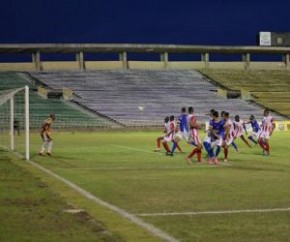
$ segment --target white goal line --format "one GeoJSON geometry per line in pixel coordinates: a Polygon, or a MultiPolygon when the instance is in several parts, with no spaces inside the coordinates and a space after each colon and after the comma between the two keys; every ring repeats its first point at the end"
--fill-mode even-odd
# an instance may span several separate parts
{"type": "Polygon", "coordinates": [[[266,213],[281,212],[285,212],[290,211],[290,207],[288,208],[280,208],[260,209],[254,209],[234,210],[214,211],[189,212],[181,212],[161,213],[147,213],[135,214],[136,216],[145,217],[164,216],[187,216],[206,215],[213,215],[232,214],[252,213],[266,213]]]}

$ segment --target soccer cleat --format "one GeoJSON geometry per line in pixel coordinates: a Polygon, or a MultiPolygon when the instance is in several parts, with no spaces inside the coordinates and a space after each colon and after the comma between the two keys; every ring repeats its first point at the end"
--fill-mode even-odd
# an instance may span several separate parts
{"type": "Polygon", "coordinates": [[[224,158],[224,162],[227,162],[229,160],[225,159],[224,158]]]}
{"type": "Polygon", "coordinates": [[[52,156],[54,155],[50,152],[47,152],[47,155],[52,156]]]}
{"type": "Polygon", "coordinates": [[[42,152],[37,153],[42,156],[45,156],[45,154],[46,153],[42,152]]]}
{"type": "Polygon", "coordinates": [[[186,157],[185,159],[188,164],[191,165],[193,164],[192,160],[190,158],[186,157]]]}
{"type": "Polygon", "coordinates": [[[153,151],[156,152],[158,152],[162,149],[158,148],[157,148],[153,151]]]}
{"type": "Polygon", "coordinates": [[[173,156],[173,154],[172,153],[167,151],[165,154],[167,156],[173,156]]]}

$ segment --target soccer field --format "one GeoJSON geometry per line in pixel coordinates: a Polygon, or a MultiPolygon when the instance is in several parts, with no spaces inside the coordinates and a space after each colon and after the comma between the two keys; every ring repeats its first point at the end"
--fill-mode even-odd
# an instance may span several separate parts
{"type": "MultiPolygon", "coordinates": [[[[274,132],[271,141],[271,156],[263,157],[260,147],[247,148],[245,144],[237,141],[241,153],[236,153],[231,148],[228,163],[222,162],[218,165],[208,165],[206,162],[189,166],[184,158],[190,152],[192,147],[185,143],[180,142],[185,154],[178,153],[173,157],[165,156],[164,152],[153,152],[159,132],[107,131],[86,133],[79,132],[69,133],[54,133],[54,157],[42,157],[36,155],[41,143],[38,135],[32,135],[31,160],[85,190],[106,204],[113,205],[118,215],[122,217],[129,215],[132,222],[136,217],[137,224],[144,228],[157,237],[168,236],[167,240],[192,241],[290,241],[290,133],[284,132],[274,132]]],[[[97,217],[102,222],[105,218],[97,217]]]]}

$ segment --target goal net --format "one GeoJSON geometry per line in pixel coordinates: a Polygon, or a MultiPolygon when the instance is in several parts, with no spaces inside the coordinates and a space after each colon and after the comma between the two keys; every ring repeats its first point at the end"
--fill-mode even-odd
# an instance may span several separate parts
{"type": "Polygon", "coordinates": [[[0,147],[13,151],[25,157],[26,160],[29,160],[29,96],[29,89],[26,85],[25,87],[21,88],[5,90],[0,90],[0,147]]]}

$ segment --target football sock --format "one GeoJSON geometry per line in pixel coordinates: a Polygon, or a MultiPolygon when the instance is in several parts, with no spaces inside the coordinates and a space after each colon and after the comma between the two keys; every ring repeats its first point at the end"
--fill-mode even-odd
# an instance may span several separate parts
{"type": "Polygon", "coordinates": [[[235,148],[233,149],[238,150],[238,148],[236,144],[234,143],[236,142],[232,142],[231,145],[235,148]]]}
{"type": "Polygon", "coordinates": [[[200,148],[197,152],[197,161],[200,162],[201,162],[202,152],[200,148]]]}
{"type": "Polygon", "coordinates": [[[172,145],[171,155],[173,155],[178,145],[178,143],[173,141],[173,147],[172,145]]]}
{"type": "Polygon", "coordinates": [[[197,153],[198,149],[199,148],[195,148],[190,154],[188,157],[189,158],[191,158],[197,153]]]}
{"type": "Polygon", "coordinates": [[[217,146],[216,153],[215,152],[215,157],[219,157],[218,156],[221,150],[221,146],[217,146]]]}
{"type": "Polygon", "coordinates": [[[211,156],[211,158],[214,157],[213,149],[211,148],[211,144],[207,142],[204,142],[203,144],[210,158],[211,156]]]}
{"type": "Polygon", "coordinates": [[[267,143],[269,142],[265,143],[265,149],[267,153],[269,153],[270,149],[269,143],[267,143]]]}
{"type": "Polygon", "coordinates": [[[224,159],[226,159],[227,161],[228,157],[228,152],[229,152],[228,148],[224,148],[224,159]]]}

